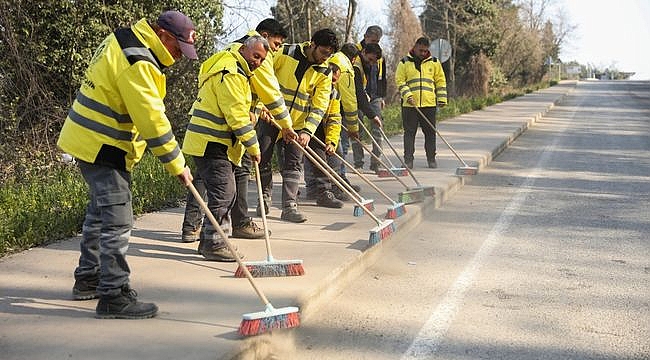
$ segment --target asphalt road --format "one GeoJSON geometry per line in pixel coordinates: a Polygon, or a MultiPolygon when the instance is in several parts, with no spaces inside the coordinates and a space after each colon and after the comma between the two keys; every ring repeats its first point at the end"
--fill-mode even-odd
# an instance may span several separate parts
{"type": "Polygon", "coordinates": [[[407,240],[387,245],[380,259],[336,298],[275,346],[275,359],[650,359],[650,82],[583,82],[568,96],[439,209],[433,209],[407,240]]]}

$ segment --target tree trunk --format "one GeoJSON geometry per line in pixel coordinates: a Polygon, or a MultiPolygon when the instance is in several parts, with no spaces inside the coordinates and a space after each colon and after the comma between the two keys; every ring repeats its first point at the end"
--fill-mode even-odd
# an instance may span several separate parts
{"type": "Polygon", "coordinates": [[[286,9],[289,16],[289,29],[291,42],[295,42],[294,18],[293,12],[289,0],[285,0],[283,3],[286,9]]]}
{"type": "Polygon", "coordinates": [[[345,36],[344,43],[352,42],[351,41],[351,34],[357,7],[358,3],[357,0],[349,0],[348,3],[347,15],[346,19],[345,30],[345,36]]]}
{"type": "Polygon", "coordinates": [[[451,56],[449,60],[449,71],[447,85],[448,95],[451,97],[456,95],[455,87],[455,59],[456,39],[455,32],[452,40],[452,33],[450,29],[449,18],[449,9],[450,7],[449,0],[445,1],[445,13],[444,17],[445,21],[445,27],[447,38],[451,45],[452,51],[451,56]]]}
{"type": "Polygon", "coordinates": [[[311,13],[311,7],[312,9],[311,2],[312,4],[311,0],[308,0],[306,3],[307,27],[308,38],[311,39],[312,33],[311,13]]]}

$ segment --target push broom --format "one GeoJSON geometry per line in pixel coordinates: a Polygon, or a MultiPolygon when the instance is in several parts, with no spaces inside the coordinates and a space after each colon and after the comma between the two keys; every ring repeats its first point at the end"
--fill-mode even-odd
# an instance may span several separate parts
{"type": "MultiPolygon", "coordinates": [[[[299,276],[304,275],[303,260],[280,260],[274,259],[271,249],[266,213],[262,210],[261,214],[264,232],[265,232],[265,242],[267,254],[266,260],[262,261],[249,261],[243,262],[243,266],[240,265],[235,272],[235,277],[245,277],[244,266],[253,277],[271,277],[294,276],[299,276]]],[[[257,192],[261,204],[263,199],[259,166],[258,162],[254,162],[255,168],[257,192]]]]}
{"type": "MultiPolygon", "coordinates": [[[[298,147],[309,160],[333,182],[343,191],[364,211],[376,222],[377,226],[373,228],[369,231],[369,243],[372,245],[379,243],[379,242],[388,238],[396,231],[396,226],[392,219],[389,219],[382,221],[362,204],[345,186],[339,186],[338,181],[330,172],[326,170],[316,158],[321,158],[315,154],[312,156],[312,150],[309,146],[303,147],[293,138],[292,143],[298,147]]],[[[270,119],[273,125],[280,129],[279,124],[274,119],[270,119]]]]}
{"type": "MultiPolygon", "coordinates": [[[[314,157],[320,162],[321,166],[325,169],[335,178],[334,185],[343,190],[342,187],[346,187],[348,191],[348,196],[353,195],[352,197],[357,199],[364,206],[362,207],[370,211],[375,211],[374,200],[370,199],[365,199],[346,181],[323,159],[310,148],[314,157]]],[[[363,215],[365,211],[355,204],[353,211],[353,216],[358,217],[363,215]]],[[[326,146],[322,141],[315,136],[312,136],[312,140],[316,141],[317,143],[325,148],[326,146]]]]}
{"type": "MultiPolygon", "coordinates": [[[[408,204],[424,201],[424,192],[422,188],[411,188],[399,177],[391,172],[388,173],[393,177],[405,187],[405,191],[398,194],[398,202],[408,204]]],[[[377,161],[384,167],[387,168],[384,162],[375,154],[359,139],[355,138],[354,140],[367,152],[377,161]]],[[[347,129],[343,126],[341,127],[347,131],[347,129]]]]}
{"type": "Polygon", "coordinates": [[[421,188],[425,195],[431,196],[435,196],[435,190],[434,186],[422,186],[413,173],[413,171],[407,167],[403,159],[397,152],[388,138],[383,129],[379,128],[380,133],[392,151],[399,160],[404,167],[407,168],[408,173],[411,177],[415,183],[417,188],[421,188]]]}
{"type": "MultiPolygon", "coordinates": [[[[343,164],[349,168],[358,176],[365,182],[369,185],[376,191],[390,202],[393,204],[387,208],[387,212],[385,217],[388,219],[394,219],[403,215],[406,213],[406,209],[403,203],[398,203],[394,201],[390,197],[371,181],[353,166],[337,153],[335,151],[334,154],[343,164]]],[[[320,139],[313,137],[322,146],[326,146],[320,139]]],[[[357,205],[355,205],[355,214],[356,212],[357,205]]]]}
{"type": "Polygon", "coordinates": [[[299,311],[299,307],[294,307],[274,308],[273,306],[264,294],[257,286],[252,275],[243,264],[241,259],[209,208],[192,183],[190,182],[187,186],[214,227],[224,241],[227,247],[239,265],[243,270],[244,274],[260,299],[265,306],[264,310],[258,312],[243,314],[238,333],[244,336],[250,336],[259,334],[276,329],[291,328],[299,326],[300,322],[299,311]]]}
{"type": "MultiPolygon", "coordinates": [[[[389,158],[385,154],[366,126],[364,125],[362,121],[359,121],[359,126],[364,130],[371,140],[376,147],[380,150],[381,154],[386,160],[390,167],[391,168],[386,168],[378,169],[375,173],[380,177],[390,177],[391,175],[400,176],[406,176],[408,175],[406,167],[400,168],[395,167],[389,158]]],[[[381,127],[378,128],[381,130],[381,127]]]]}
{"type": "Polygon", "coordinates": [[[418,107],[415,107],[420,116],[426,121],[429,126],[431,126],[436,133],[443,141],[457,158],[461,162],[463,166],[456,168],[456,175],[476,175],[478,172],[478,168],[476,167],[469,166],[462,158],[446,140],[433,124],[425,115],[418,107]]]}

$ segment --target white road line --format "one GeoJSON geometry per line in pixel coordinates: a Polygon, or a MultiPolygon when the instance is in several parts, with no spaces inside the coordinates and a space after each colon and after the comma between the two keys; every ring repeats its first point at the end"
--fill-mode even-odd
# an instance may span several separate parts
{"type": "Polygon", "coordinates": [[[430,359],[437,350],[458,311],[466,292],[474,281],[480,269],[500,241],[502,234],[507,231],[513,219],[526,199],[535,180],[540,174],[544,164],[550,156],[550,150],[556,147],[559,137],[555,137],[553,143],[545,148],[533,170],[527,176],[515,195],[491,230],[481,247],[456,280],[437,307],[423,326],[410,346],[401,358],[402,360],[419,359],[430,359]]]}

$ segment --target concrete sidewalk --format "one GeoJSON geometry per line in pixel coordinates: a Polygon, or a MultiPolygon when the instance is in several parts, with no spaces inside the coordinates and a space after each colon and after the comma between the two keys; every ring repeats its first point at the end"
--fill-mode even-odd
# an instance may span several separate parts
{"type": "MultiPolygon", "coordinates": [[[[96,301],[71,301],[72,274],[78,259],[78,237],[0,259],[0,358],[5,359],[228,359],[238,356],[254,359],[255,348],[277,334],[242,339],[237,333],[242,314],[264,310],[263,306],[247,280],[232,277],[237,265],[204,261],[196,252],[197,244],[180,243],[180,231],[183,214],[181,207],[141,216],[135,222],[128,259],[132,270],[131,286],[137,289],[141,300],[155,302],[161,310],[156,318],[145,320],[98,320],[94,318],[96,301]]],[[[300,205],[309,220],[304,225],[280,221],[279,198],[280,186],[274,186],[277,192],[268,219],[273,233],[271,240],[275,259],[303,259],[306,274],[300,277],[260,278],[256,281],[275,307],[300,306],[303,322],[343,286],[381,256],[382,243],[369,247],[368,231],[376,225],[369,216],[352,217],[353,203],[349,202],[343,209],[326,209],[315,206],[314,202],[303,199],[300,205]]],[[[439,130],[470,165],[484,167],[519,135],[577,86],[575,82],[564,83],[446,121],[439,125],[439,130]]],[[[418,225],[426,207],[438,207],[469,179],[454,175],[459,162],[442,141],[438,140],[438,169],[427,169],[422,136],[418,131],[414,174],[421,184],[435,186],[437,196],[422,203],[407,205],[407,214],[396,220],[397,232],[386,241],[408,241],[405,236],[412,227],[418,225]]],[[[246,260],[264,260],[266,256],[264,241],[235,239],[246,260]]],[[[362,197],[375,199],[376,213],[382,219],[390,203],[353,174],[348,174],[353,183],[362,185],[362,197]]],[[[404,187],[393,179],[367,176],[395,200],[404,187]]],[[[254,182],[250,185],[251,214],[257,202],[254,182]]],[[[401,135],[390,140],[401,155],[401,135]]],[[[395,164],[400,163],[388,147],[383,147],[395,164]]],[[[409,186],[415,185],[409,176],[404,179],[409,186]]]]}

